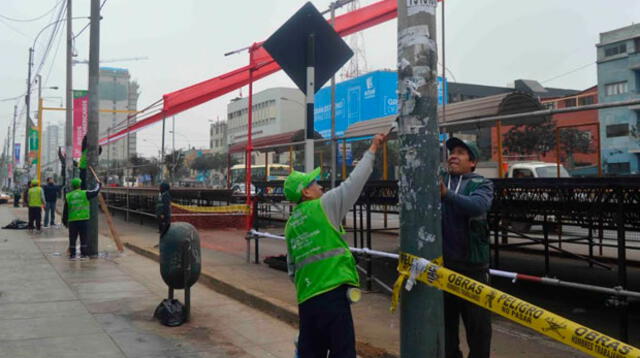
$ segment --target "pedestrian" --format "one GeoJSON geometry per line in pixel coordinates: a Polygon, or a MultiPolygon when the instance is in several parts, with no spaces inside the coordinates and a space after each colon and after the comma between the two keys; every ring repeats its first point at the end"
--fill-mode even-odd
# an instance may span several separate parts
{"type": "Polygon", "coordinates": [[[59,194],[60,188],[59,186],[55,184],[53,178],[49,177],[47,180],[47,185],[43,187],[46,204],[45,202],[44,229],[50,226],[53,227],[55,226],[55,216],[56,202],[59,194]]]}
{"type": "Polygon", "coordinates": [[[31,187],[28,191],[27,195],[28,211],[29,220],[28,221],[28,230],[33,230],[35,225],[37,232],[41,232],[41,217],[42,209],[44,206],[45,200],[44,193],[42,189],[39,185],[39,181],[35,178],[31,183],[31,187]]]}
{"type": "Polygon", "coordinates": [[[330,358],[355,358],[355,334],[351,312],[349,296],[359,285],[359,276],[354,259],[344,238],[345,232],[340,223],[358,199],[363,188],[373,170],[376,152],[386,139],[385,134],[378,134],[373,138],[371,146],[348,178],[339,186],[325,193],[316,180],[320,174],[320,167],[309,173],[293,171],[287,178],[284,185],[286,199],[296,205],[285,227],[288,270],[295,283],[299,308],[299,324],[298,351],[301,358],[326,358],[328,353],[330,358]]]}
{"type": "Polygon", "coordinates": [[[14,188],[13,193],[14,201],[13,206],[17,208],[19,206],[21,195],[20,189],[18,185],[17,184],[14,188]]]}
{"type": "Polygon", "coordinates": [[[171,221],[171,203],[170,186],[167,182],[162,182],[159,187],[159,193],[158,200],[156,206],[156,215],[158,220],[159,230],[160,236],[163,236],[165,232],[169,229],[171,221]]]}
{"type": "MultiPolygon", "coordinates": [[[[445,143],[449,152],[447,173],[440,180],[440,192],[442,209],[443,257],[445,267],[485,284],[489,283],[489,263],[490,257],[488,224],[486,217],[493,201],[493,186],[491,181],[474,172],[479,159],[479,150],[474,143],[452,137],[445,143]]],[[[445,345],[445,358],[462,358],[462,353],[459,348],[459,322],[461,316],[465,328],[470,358],[486,358],[490,357],[491,327],[491,314],[488,310],[448,293],[444,293],[445,345]]]]}
{"type": "Polygon", "coordinates": [[[72,178],[71,183],[72,191],[66,194],[65,199],[65,203],[62,220],[64,225],[69,228],[69,248],[68,252],[70,260],[76,257],[76,242],[79,235],[80,239],[80,257],[83,258],[87,256],[87,238],[88,222],[90,218],[90,199],[95,198],[98,194],[101,188],[101,184],[99,181],[93,191],[81,190],[82,184],[81,178],[72,178]]]}

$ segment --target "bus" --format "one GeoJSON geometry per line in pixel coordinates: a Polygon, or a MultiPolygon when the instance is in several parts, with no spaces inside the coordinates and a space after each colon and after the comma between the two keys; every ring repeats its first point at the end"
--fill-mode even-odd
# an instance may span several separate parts
{"type": "MultiPolygon", "coordinates": [[[[269,164],[266,169],[267,171],[265,175],[265,164],[261,165],[252,165],[251,167],[252,181],[264,181],[266,176],[266,181],[284,181],[291,171],[289,165],[281,164],[269,164]]],[[[238,164],[231,167],[230,171],[231,173],[231,183],[233,184],[245,182],[245,164],[238,164]]]]}

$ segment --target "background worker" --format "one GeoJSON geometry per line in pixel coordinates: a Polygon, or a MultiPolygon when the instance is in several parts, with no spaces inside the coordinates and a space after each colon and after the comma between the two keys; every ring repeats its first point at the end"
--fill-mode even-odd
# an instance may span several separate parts
{"type": "Polygon", "coordinates": [[[42,209],[44,206],[45,200],[44,193],[42,189],[39,185],[39,181],[35,178],[31,183],[31,188],[27,191],[28,214],[29,219],[28,222],[28,229],[33,231],[34,227],[34,223],[35,221],[35,226],[38,233],[41,229],[41,217],[42,209]]]}
{"type": "MultiPolygon", "coordinates": [[[[493,199],[493,183],[482,176],[474,173],[479,157],[479,151],[475,144],[452,137],[445,143],[449,152],[447,174],[441,179],[440,189],[442,208],[443,255],[445,267],[483,283],[489,283],[488,269],[490,257],[489,242],[489,233],[486,217],[493,199]]],[[[444,293],[445,345],[445,358],[463,358],[462,353],[459,348],[459,322],[461,316],[465,327],[467,340],[470,351],[468,358],[488,358],[490,354],[491,330],[491,313],[481,307],[448,293],[444,293]]]]}
{"type": "Polygon", "coordinates": [[[87,253],[87,233],[88,227],[87,223],[90,218],[90,199],[95,198],[98,194],[102,184],[98,181],[95,188],[92,191],[82,190],[82,181],[78,178],[72,178],[71,183],[72,191],[66,194],[65,199],[65,203],[62,220],[64,225],[69,228],[69,258],[73,258],[77,255],[76,248],[76,242],[79,235],[80,239],[80,257],[86,257],[87,253]]]}
{"type": "Polygon", "coordinates": [[[49,226],[53,227],[55,224],[55,214],[56,204],[60,189],[60,186],[55,184],[52,177],[47,178],[47,184],[43,188],[45,200],[45,204],[44,227],[46,228],[49,226]]]}
{"type": "Polygon", "coordinates": [[[301,358],[326,358],[328,353],[330,358],[355,358],[355,334],[348,295],[350,288],[359,286],[359,277],[354,258],[342,236],[346,233],[340,223],[358,198],[373,169],[376,152],[386,139],[386,135],[378,134],[373,138],[371,146],[348,178],[339,186],[325,193],[316,180],[320,173],[320,167],[309,173],[293,171],[287,178],[284,185],[286,199],[297,204],[286,225],[285,232],[288,254],[287,258],[289,273],[294,279],[299,307],[299,324],[298,351],[301,358]]]}

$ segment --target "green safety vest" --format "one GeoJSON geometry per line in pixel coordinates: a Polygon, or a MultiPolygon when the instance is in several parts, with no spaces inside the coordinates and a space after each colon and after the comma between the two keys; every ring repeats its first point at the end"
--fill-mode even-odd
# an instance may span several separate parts
{"type": "Polygon", "coordinates": [[[302,303],[310,298],[329,291],[345,284],[353,286],[359,286],[359,278],[354,259],[347,244],[342,238],[345,233],[344,228],[336,229],[326,215],[320,199],[305,201],[297,205],[287,223],[285,229],[285,235],[288,252],[292,262],[295,266],[295,274],[294,279],[296,287],[298,303],[302,303]]]}
{"type": "MultiPolygon", "coordinates": [[[[469,242],[467,256],[467,262],[474,264],[489,264],[490,260],[490,233],[486,213],[479,216],[469,218],[468,223],[469,242]]],[[[465,187],[461,194],[467,196],[468,196],[488,179],[475,177],[471,179],[465,186],[465,187]]],[[[449,179],[445,176],[445,180],[449,179]]]]}
{"type": "Polygon", "coordinates": [[[86,149],[82,151],[81,156],[79,161],[78,166],[80,169],[86,169],[87,167],[87,149],[86,149]]]}
{"type": "Polygon", "coordinates": [[[66,199],[68,207],[68,222],[88,220],[90,219],[90,203],[87,198],[86,191],[78,189],[66,194],[66,199]]]}
{"type": "Polygon", "coordinates": [[[28,203],[29,207],[40,207],[43,205],[42,198],[42,188],[38,186],[37,187],[33,187],[29,189],[28,194],[28,203]]]}

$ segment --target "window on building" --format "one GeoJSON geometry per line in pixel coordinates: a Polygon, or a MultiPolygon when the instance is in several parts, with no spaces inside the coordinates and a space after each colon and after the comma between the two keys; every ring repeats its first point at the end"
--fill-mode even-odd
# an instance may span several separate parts
{"type": "Polygon", "coordinates": [[[626,47],[626,43],[620,43],[612,45],[611,45],[605,48],[605,57],[615,56],[616,55],[626,53],[627,49],[626,47]]]}
{"type": "Polygon", "coordinates": [[[635,50],[636,53],[640,53],[640,37],[639,37],[634,40],[635,50]]]}
{"type": "Polygon", "coordinates": [[[578,101],[579,106],[591,105],[595,103],[595,97],[593,96],[585,96],[579,98],[578,101]]]}
{"type": "Polygon", "coordinates": [[[556,103],[554,102],[547,102],[542,104],[544,105],[543,106],[548,109],[551,109],[552,110],[556,108],[556,103]]]}
{"type": "Polygon", "coordinates": [[[624,81],[620,82],[613,83],[607,84],[605,84],[605,94],[606,96],[610,96],[622,94],[627,92],[628,90],[628,86],[627,81],[624,81]]]}
{"type": "Polygon", "coordinates": [[[629,134],[629,125],[626,123],[622,124],[618,124],[610,125],[606,127],[606,134],[607,138],[617,137],[628,136],[629,134]]]}
{"type": "Polygon", "coordinates": [[[630,171],[630,163],[628,162],[623,162],[621,163],[609,163],[608,166],[608,172],[612,174],[628,174],[630,171]]]}
{"type": "Polygon", "coordinates": [[[568,98],[570,99],[566,99],[563,101],[564,105],[565,108],[570,107],[575,107],[577,105],[576,102],[576,98],[568,98]]]}

